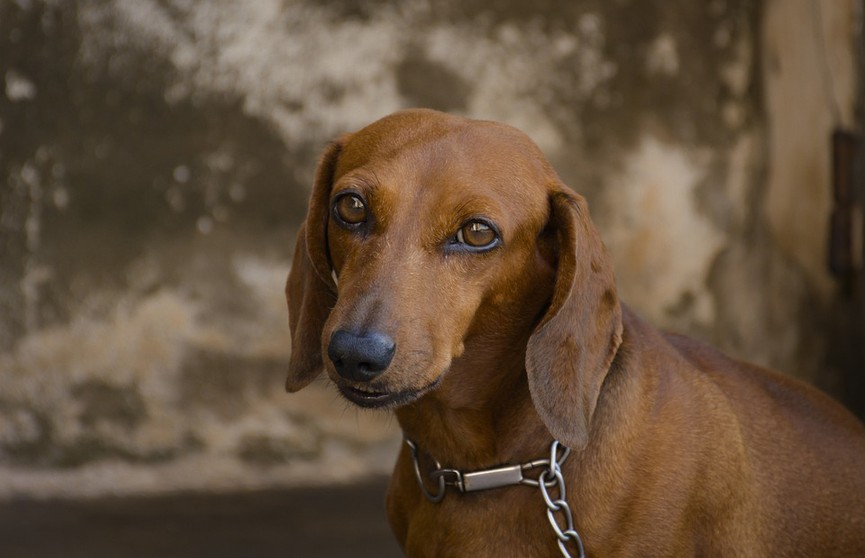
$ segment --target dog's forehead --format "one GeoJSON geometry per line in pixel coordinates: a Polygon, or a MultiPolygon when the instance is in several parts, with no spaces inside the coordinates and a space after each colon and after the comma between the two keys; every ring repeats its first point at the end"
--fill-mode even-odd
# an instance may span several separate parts
{"type": "Polygon", "coordinates": [[[397,189],[410,198],[437,198],[457,204],[465,203],[474,198],[487,197],[508,205],[504,210],[534,210],[545,204],[554,173],[538,147],[522,132],[504,124],[467,119],[433,111],[418,110],[399,113],[376,122],[352,135],[345,145],[336,170],[336,178],[349,174],[360,173],[375,177],[379,187],[397,189]]]}
{"type": "Polygon", "coordinates": [[[370,162],[394,159],[423,160],[441,164],[458,161],[458,155],[475,156],[477,164],[491,163],[501,164],[505,157],[514,164],[523,163],[527,171],[546,172],[546,162],[540,150],[526,134],[508,125],[495,122],[471,119],[428,110],[413,110],[396,113],[375,122],[351,135],[343,150],[338,171],[360,166],[370,162]]]}

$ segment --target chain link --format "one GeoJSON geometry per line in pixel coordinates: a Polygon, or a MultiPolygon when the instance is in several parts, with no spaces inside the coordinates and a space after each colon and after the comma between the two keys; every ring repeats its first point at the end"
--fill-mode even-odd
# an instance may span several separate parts
{"type": "Polygon", "coordinates": [[[571,510],[566,500],[566,491],[564,478],[561,469],[561,464],[567,456],[569,450],[565,447],[565,453],[561,459],[557,459],[559,441],[554,441],[551,446],[551,456],[548,467],[539,477],[539,487],[545,504],[547,508],[546,513],[551,526],[556,536],[559,549],[564,558],[573,558],[565,544],[571,542],[577,547],[579,558],[586,558],[582,541],[575,529],[571,510]],[[550,489],[555,489],[560,497],[553,499],[550,494],[550,489]],[[560,524],[563,519],[564,529],[560,524]]]}

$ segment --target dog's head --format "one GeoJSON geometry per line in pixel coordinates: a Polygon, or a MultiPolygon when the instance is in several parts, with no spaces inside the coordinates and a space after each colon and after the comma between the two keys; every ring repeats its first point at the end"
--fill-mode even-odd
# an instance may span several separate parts
{"type": "Polygon", "coordinates": [[[300,390],[324,369],[346,398],[364,408],[406,405],[430,392],[448,389],[450,398],[474,384],[489,383],[491,377],[460,367],[458,379],[454,362],[489,363],[524,354],[533,403],[552,434],[571,447],[583,447],[601,384],[621,340],[621,312],[609,259],[589,216],[585,201],[562,184],[535,144],[518,130],[496,123],[471,120],[426,110],[398,112],[329,145],[318,166],[307,218],[299,233],[293,265],[286,288],[293,345],[287,390],[300,390]]]}

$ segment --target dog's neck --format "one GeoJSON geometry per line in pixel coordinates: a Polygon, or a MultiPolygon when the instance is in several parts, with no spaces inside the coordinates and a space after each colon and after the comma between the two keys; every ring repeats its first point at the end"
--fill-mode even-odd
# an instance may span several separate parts
{"type": "Polygon", "coordinates": [[[534,459],[545,451],[552,439],[532,404],[524,365],[526,338],[514,343],[496,343],[501,350],[490,350],[489,345],[482,342],[467,345],[464,355],[454,361],[437,389],[410,405],[397,409],[396,415],[406,437],[418,444],[422,451],[441,461],[444,466],[474,469],[509,462],[518,462],[534,459]]]}

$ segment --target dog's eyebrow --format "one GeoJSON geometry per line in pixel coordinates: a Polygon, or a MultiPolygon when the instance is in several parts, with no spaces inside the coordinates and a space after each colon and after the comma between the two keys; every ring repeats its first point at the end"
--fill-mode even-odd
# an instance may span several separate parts
{"type": "Polygon", "coordinates": [[[379,183],[378,179],[374,172],[367,169],[361,170],[356,169],[349,172],[342,176],[334,182],[331,191],[331,197],[335,194],[351,188],[360,190],[364,193],[371,193],[375,191],[379,183]]]}
{"type": "Polygon", "coordinates": [[[465,220],[483,217],[495,221],[497,225],[500,225],[502,212],[498,205],[494,200],[487,198],[474,197],[464,200],[455,206],[449,213],[457,221],[456,225],[461,225],[465,220]]]}
{"type": "Polygon", "coordinates": [[[476,195],[464,195],[461,200],[454,204],[453,209],[450,213],[458,213],[462,214],[478,212],[492,214],[499,214],[501,211],[500,205],[493,197],[489,196],[474,194],[476,195]]]}

